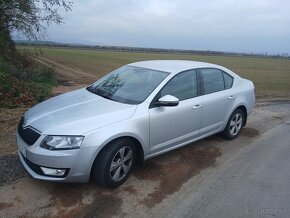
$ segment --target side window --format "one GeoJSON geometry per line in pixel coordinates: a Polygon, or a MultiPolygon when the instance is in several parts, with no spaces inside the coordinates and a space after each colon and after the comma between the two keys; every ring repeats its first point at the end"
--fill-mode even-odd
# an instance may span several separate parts
{"type": "Polygon", "coordinates": [[[225,89],[228,89],[232,87],[233,81],[233,77],[228,74],[224,72],[223,73],[224,81],[225,85],[225,89]]]}
{"type": "Polygon", "coordinates": [[[201,75],[203,80],[204,88],[204,94],[208,94],[220,91],[225,89],[224,81],[222,71],[221,71],[217,69],[213,69],[209,68],[210,69],[200,69],[201,75]]]}
{"type": "Polygon", "coordinates": [[[190,70],[190,71],[183,72],[177,75],[166,84],[161,91],[161,95],[160,97],[167,95],[171,95],[176,97],[181,101],[187,99],[192,98],[197,96],[197,83],[196,74],[194,70],[190,70]]]}

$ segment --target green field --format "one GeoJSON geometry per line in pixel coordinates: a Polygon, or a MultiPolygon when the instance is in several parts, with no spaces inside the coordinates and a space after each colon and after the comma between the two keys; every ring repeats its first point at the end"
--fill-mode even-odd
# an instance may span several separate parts
{"type": "Polygon", "coordinates": [[[103,75],[120,66],[129,63],[137,61],[159,59],[171,59],[203,61],[222,65],[232,70],[243,77],[251,80],[254,82],[256,89],[256,93],[258,97],[285,97],[290,98],[290,59],[276,58],[243,57],[233,56],[198,55],[184,54],[150,53],[127,52],[111,51],[93,50],[64,48],[54,48],[42,47],[41,50],[30,47],[24,47],[22,46],[18,49],[27,49],[31,51],[42,52],[41,56],[47,58],[63,65],[71,67],[94,75],[98,78],[103,75]]]}

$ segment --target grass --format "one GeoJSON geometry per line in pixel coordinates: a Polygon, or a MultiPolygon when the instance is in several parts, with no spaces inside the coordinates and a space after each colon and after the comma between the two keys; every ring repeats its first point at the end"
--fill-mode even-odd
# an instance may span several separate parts
{"type": "Polygon", "coordinates": [[[102,76],[116,68],[125,64],[137,61],[159,59],[168,59],[191,60],[201,61],[213,63],[225,66],[245,78],[252,80],[255,84],[257,96],[260,97],[290,97],[290,59],[276,58],[243,57],[237,56],[194,55],[188,54],[146,53],[110,51],[90,50],[86,49],[64,48],[55,48],[43,47],[39,50],[32,47],[24,46],[20,46],[19,49],[27,49],[31,51],[37,51],[45,57],[64,65],[84,71],[94,75],[98,78],[102,76]]]}
{"type": "Polygon", "coordinates": [[[31,106],[36,103],[44,100],[51,95],[52,91],[52,87],[57,86],[58,84],[55,74],[53,69],[39,64],[25,54],[15,54],[16,63],[12,63],[0,58],[0,108],[15,108],[25,106],[31,106]]]}

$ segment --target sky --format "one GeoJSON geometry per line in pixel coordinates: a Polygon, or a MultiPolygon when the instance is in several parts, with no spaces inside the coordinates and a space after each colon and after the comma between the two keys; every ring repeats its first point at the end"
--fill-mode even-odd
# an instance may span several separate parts
{"type": "Polygon", "coordinates": [[[74,4],[71,12],[61,12],[65,24],[59,25],[52,25],[47,28],[47,40],[60,42],[93,44],[104,45],[125,46],[180,49],[206,50],[273,54],[280,53],[290,53],[290,0],[176,0],[72,0],[74,4]]]}

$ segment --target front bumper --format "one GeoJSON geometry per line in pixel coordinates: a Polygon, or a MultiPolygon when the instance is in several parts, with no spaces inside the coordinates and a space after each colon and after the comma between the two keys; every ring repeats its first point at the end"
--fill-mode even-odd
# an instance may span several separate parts
{"type": "Polygon", "coordinates": [[[29,174],[34,178],[42,180],[60,182],[72,182],[81,183],[86,182],[90,179],[91,168],[94,161],[96,151],[96,147],[89,147],[77,149],[69,150],[51,151],[40,147],[39,145],[43,138],[42,136],[36,141],[34,145],[28,146],[21,138],[17,132],[17,144],[19,149],[18,152],[20,160],[22,164],[29,174]],[[58,176],[45,175],[41,167],[57,169],[65,170],[64,175],[58,176]]]}

